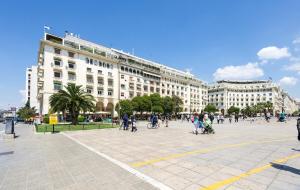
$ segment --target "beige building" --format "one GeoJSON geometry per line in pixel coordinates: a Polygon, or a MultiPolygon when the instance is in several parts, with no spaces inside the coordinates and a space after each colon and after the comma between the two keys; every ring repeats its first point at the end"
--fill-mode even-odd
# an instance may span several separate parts
{"type": "Polygon", "coordinates": [[[285,93],[283,91],[278,85],[269,80],[245,81],[237,81],[223,80],[208,86],[208,95],[209,103],[214,105],[218,108],[220,112],[225,112],[232,106],[239,107],[241,110],[247,106],[252,106],[258,103],[268,101],[273,103],[274,113],[283,111],[282,109],[288,113],[292,113],[295,109],[296,102],[285,93]]]}
{"type": "Polygon", "coordinates": [[[40,41],[40,45],[38,55],[38,64],[36,72],[37,79],[36,85],[36,96],[29,97],[31,99],[35,98],[37,102],[38,108],[40,114],[47,114],[49,110],[49,97],[67,84],[72,83],[83,86],[87,92],[93,95],[97,100],[96,111],[101,112],[112,112],[117,102],[123,99],[130,99],[136,96],[141,96],[145,94],[159,93],[162,96],[168,96],[177,95],[184,101],[184,112],[199,112],[204,109],[208,102],[207,95],[207,85],[189,73],[177,70],[121,51],[84,40],[75,35],[67,33],[64,37],[59,37],[45,32],[44,38],[40,41]]]}

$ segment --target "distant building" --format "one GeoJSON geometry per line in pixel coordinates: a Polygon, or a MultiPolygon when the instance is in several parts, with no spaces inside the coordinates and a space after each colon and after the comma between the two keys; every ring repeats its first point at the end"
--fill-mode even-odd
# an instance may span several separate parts
{"type": "Polygon", "coordinates": [[[25,98],[26,96],[26,101],[29,101],[31,107],[39,108],[39,103],[37,98],[38,92],[37,90],[38,86],[37,81],[38,83],[38,66],[33,66],[31,67],[26,69],[26,82],[25,87],[26,93],[25,98]]]}
{"type": "Polygon", "coordinates": [[[282,111],[282,110],[288,113],[293,113],[295,110],[295,106],[296,102],[276,84],[269,80],[243,81],[224,80],[218,81],[214,84],[208,86],[208,99],[209,103],[214,105],[218,108],[220,112],[226,113],[228,109],[232,106],[242,109],[248,106],[253,106],[261,102],[269,102],[273,103],[273,110],[274,114],[282,111]]]}

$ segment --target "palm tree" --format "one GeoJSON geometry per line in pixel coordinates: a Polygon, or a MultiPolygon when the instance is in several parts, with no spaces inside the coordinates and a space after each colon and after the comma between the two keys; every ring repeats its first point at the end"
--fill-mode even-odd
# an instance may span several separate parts
{"type": "Polygon", "coordinates": [[[65,113],[67,110],[71,116],[73,126],[74,124],[75,126],[78,122],[78,118],[80,111],[85,112],[90,111],[94,111],[95,106],[94,101],[95,103],[95,100],[93,96],[85,92],[82,88],[82,86],[77,86],[74,84],[68,84],[70,85],[64,87],[66,90],[61,89],[56,93],[50,96],[50,100],[51,112],[61,112],[65,113]]]}

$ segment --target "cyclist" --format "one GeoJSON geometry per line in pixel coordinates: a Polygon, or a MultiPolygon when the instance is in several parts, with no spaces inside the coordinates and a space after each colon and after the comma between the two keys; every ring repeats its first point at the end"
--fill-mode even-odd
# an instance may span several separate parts
{"type": "Polygon", "coordinates": [[[154,128],[158,121],[157,115],[153,114],[152,121],[152,127],[154,128]]]}

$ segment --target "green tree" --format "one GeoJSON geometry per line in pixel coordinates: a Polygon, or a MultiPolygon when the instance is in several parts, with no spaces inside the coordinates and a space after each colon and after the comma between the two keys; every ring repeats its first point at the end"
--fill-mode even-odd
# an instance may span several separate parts
{"type": "Polygon", "coordinates": [[[158,105],[154,105],[153,107],[152,105],[152,112],[155,113],[163,113],[163,109],[162,106],[158,105]]]}
{"type": "Polygon", "coordinates": [[[162,104],[162,100],[159,94],[157,93],[152,94],[150,95],[151,105],[151,112],[160,113],[164,112],[163,111],[162,104]]]}
{"type": "Polygon", "coordinates": [[[178,115],[176,114],[183,111],[183,102],[181,98],[178,96],[174,95],[173,94],[172,99],[174,106],[173,110],[176,116],[178,115]]]}
{"type": "Polygon", "coordinates": [[[66,90],[62,89],[56,93],[50,96],[50,100],[51,112],[57,112],[57,113],[66,111],[66,109],[71,116],[72,122],[73,126],[74,125],[78,124],[78,117],[80,112],[94,111],[95,107],[95,101],[94,97],[90,94],[86,93],[82,88],[82,86],[77,86],[74,84],[68,84],[70,85],[64,87],[65,89],[66,90]]]}
{"type": "Polygon", "coordinates": [[[212,104],[208,104],[204,109],[204,111],[210,113],[214,113],[218,111],[219,110],[215,107],[216,106],[212,104]]]}
{"type": "Polygon", "coordinates": [[[227,111],[229,115],[230,113],[230,115],[234,113],[235,114],[239,114],[240,110],[240,108],[233,106],[231,106],[227,111]]]}
{"type": "Polygon", "coordinates": [[[144,95],[144,97],[143,95],[141,100],[142,100],[141,104],[142,102],[143,111],[147,112],[151,112],[151,105],[152,103],[150,97],[148,95],[144,95]]]}
{"type": "Polygon", "coordinates": [[[35,107],[30,107],[30,105],[29,101],[27,101],[24,107],[20,108],[17,113],[18,116],[23,119],[26,120],[35,116],[36,115],[36,111],[35,107]]]}
{"type": "Polygon", "coordinates": [[[139,96],[134,97],[131,101],[132,105],[132,107],[133,111],[140,112],[141,115],[144,110],[145,112],[145,109],[143,103],[143,97],[139,96]]]}
{"type": "Polygon", "coordinates": [[[270,112],[273,111],[273,103],[269,101],[268,100],[265,104],[265,108],[268,109],[266,110],[270,112]]]}
{"type": "Polygon", "coordinates": [[[118,116],[122,118],[126,113],[129,116],[133,114],[133,108],[132,104],[130,100],[120,100],[120,102],[115,106],[115,110],[119,113],[120,113],[120,116],[118,116]]]}
{"type": "Polygon", "coordinates": [[[172,114],[172,113],[174,109],[175,105],[171,97],[167,96],[165,97],[163,97],[162,100],[163,113],[166,114],[172,114]]]}

